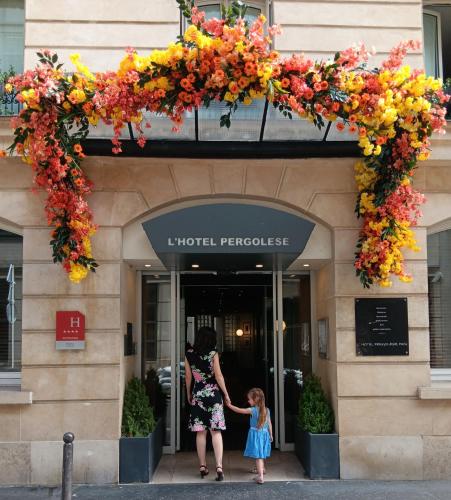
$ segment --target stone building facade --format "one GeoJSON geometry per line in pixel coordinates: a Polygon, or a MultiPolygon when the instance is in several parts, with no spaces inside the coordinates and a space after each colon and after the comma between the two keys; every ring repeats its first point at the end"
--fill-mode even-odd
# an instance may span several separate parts
{"type": "MultiPolygon", "coordinates": [[[[43,195],[31,193],[32,171],[16,157],[0,161],[0,230],[17,236],[15,261],[22,278],[21,375],[0,392],[0,484],[55,484],[59,483],[63,433],[70,430],[76,435],[74,482],[111,483],[118,482],[118,454],[124,385],[133,374],[142,375],[142,281],[149,268],[159,276],[169,272],[146,238],[141,223],[173,210],[214,203],[241,203],[275,208],[315,222],[316,228],[304,251],[289,269],[295,272],[308,270],[310,278],[312,370],[320,375],[334,408],[340,443],[340,471],[343,479],[439,479],[451,476],[451,388],[445,368],[439,373],[431,367],[428,290],[428,236],[451,229],[451,138],[447,135],[433,138],[431,158],[415,174],[415,186],[428,197],[420,224],[415,230],[422,252],[405,255],[415,280],[410,284],[394,282],[393,288],[363,290],[354,272],[353,257],[360,223],[355,216],[354,158],[341,157],[267,158],[222,159],[220,153],[209,158],[108,156],[90,155],[83,163],[95,189],[89,200],[99,229],[93,240],[93,251],[101,267],[80,284],[71,284],[60,267],[52,263],[43,195]],[[363,356],[356,355],[355,298],[406,297],[408,301],[409,356],[363,356]],[[86,316],[86,349],[78,351],[55,350],[55,312],[61,310],[78,310],[86,316]],[[328,318],[329,330],[327,358],[318,356],[318,321],[322,318],[328,318]],[[133,324],[137,354],[124,357],[124,340],[128,322],[133,324]]],[[[128,45],[142,52],[165,46],[180,33],[180,17],[175,0],[90,1],[66,2],[25,0],[24,68],[34,66],[36,50],[44,46],[57,51],[66,62],[70,53],[78,52],[93,71],[114,68],[128,45]]],[[[423,37],[423,2],[398,0],[392,2],[275,0],[269,3],[252,1],[285,29],[274,47],[284,55],[301,50],[311,57],[325,57],[360,40],[377,47],[376,65],[400,39],[423,37]]],[[[0,117],[0,148],[12,141],[8,117],[0,117]]],[[[413,67],[423,66],[423,52],[407,56],[413,67]]],[[[0,261],[3,268],[12,260],[1,246],[0,261]]],[[[170,352],[176,357],[175,345],[170,352]]]]}

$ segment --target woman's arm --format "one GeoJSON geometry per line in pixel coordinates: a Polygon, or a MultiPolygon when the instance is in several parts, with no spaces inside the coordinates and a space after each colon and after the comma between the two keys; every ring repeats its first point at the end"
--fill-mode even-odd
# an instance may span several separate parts
{"type": "Polygon", "coordinates": [[[227,405],[230,403],[230,398],[227,391],[224,378],[222,374],[221,367],[220,369],[219,356],[217,352],[214,356],[213,361],[213,365],[215,378],[218,384],[224,395],[225,401],[227,405]]]}
{"type": "Polygon", "coordinates": [[[240,414],[250,414],[252,413],[252,409],[250,408],[240,408],[235,406],[230,403],[230,404],[227,405],[229,409],[230,408],[233,411],[240,414]]]}
{"type": "Polygon", "coordinates": [[[191,405],[191,397],[192,399],[191,393],[192,373],[189,362],[188,361],[186,357],[185,358],[185,381],[187,396],[188,403],[191,405]]]}

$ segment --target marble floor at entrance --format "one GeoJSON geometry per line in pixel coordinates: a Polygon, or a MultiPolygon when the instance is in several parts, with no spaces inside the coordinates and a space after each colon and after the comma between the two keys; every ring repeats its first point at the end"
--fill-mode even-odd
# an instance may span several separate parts
{"type": "MultiPolygon", "coordinates": [[[[212,453],[207,453],[207,462],[210,472],[202,481],[199,474],[197,456],[195,452],[180,452],[173,455],[163,455],[153,478],[153,483],[180,483],[211,482],[216,478],[214,457],[212,453]]],[[[297,481],[306,479],[303,468],[294,453],[274,451],[267,463],[266,481],[297,481]]],[[[256,461],[243,457],[242,451],[225,451],[223,460],[225,481],[232,482],[251,482],[254,475],[250,472],[256,461]]]]}

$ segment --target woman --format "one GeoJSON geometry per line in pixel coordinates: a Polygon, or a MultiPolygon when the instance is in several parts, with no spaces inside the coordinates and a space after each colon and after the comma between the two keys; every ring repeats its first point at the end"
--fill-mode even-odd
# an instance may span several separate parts
{"type": "Polygon", "coordinates": [[[210,430],[216,462],[217,481],[222,481],[224,477],[222,463],[223,453],[222,430],[226,429],[222,397],[219,388],[222,390],[226,404],[230,404],[230,400],[220,366],[218,353],[215,349],[216,345],[216,331],[209,327],[201,327],[197,333],[194,346],[186,350],[185,367],[187,398],[190,408],[189,429],[196,433],[196,444],[200,467],[201,479],[209,473],[206,463],[206,446],[207,430],[210,430]],[[192,389],[191,384],[194,377],[194,384],[192,389]]]}

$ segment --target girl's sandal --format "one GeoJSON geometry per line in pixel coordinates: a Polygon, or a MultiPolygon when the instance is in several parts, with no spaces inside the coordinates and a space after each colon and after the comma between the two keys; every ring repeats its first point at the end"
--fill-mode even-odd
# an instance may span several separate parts
{"type": "Polygon", "coordinates": [[[222,466],[217,466],[216,469],[217,477],[214,479],[217,481],[222,481],[224,480],[224,476],[222,466]]]}
{"type": "Polygon", "coordinates": [[[257,476],[255,478],[254,476],[254,481],[258,484],[264,484],[264,480],[263,477],[257,476]]]}
{"type": "MultiPolygon", "coordinates": [[[[250,473],[254,474],[258,474],[258,471],[256,467],[254,467],[254,468],[250,470],[250,473]]],[[[264,469],[263,472],[263,474],[266,474],[266,469],[264,469]]]]}
{"type": "Polygon", "coordinates": [[[201,478],[202,479],[209,474],[209,471],[207,466],[205,465],[201,465],[199,469],[200,474],[201,478]]]}

